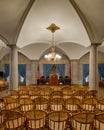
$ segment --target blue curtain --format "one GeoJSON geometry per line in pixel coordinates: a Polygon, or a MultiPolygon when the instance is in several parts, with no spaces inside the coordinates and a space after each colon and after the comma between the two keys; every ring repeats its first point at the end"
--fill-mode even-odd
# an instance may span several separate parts
{"type": "Polygon", "coordinates": [[[43,76],[47,77],[49,74],[52,68],[53,64],[43,64],[43,76]]]}
{"type": "Polygon", "coordinates": [[[89,74],[89,64],[83,64],[83,84],[84,86],[86,82],[86,78],[89,74]]]}
{"type": "Polygon", "coordinates": [[[18,72],[20,77],[21,75],[22,81],[25,85],[26,83],[26,64],[18,64],[18,72]]]}
{"type": "Polygon", "coordinates": [[[104,64],[100,64],[98,66],[98,70],[100,75],[101,76],[99,77],[104,79],[104,64]]]}
{"type": "MultiPolygon", "coordinates": [[[[25,85],[26,83],[26,64],[18,64],[18,70],[19,76],[20,76],[24,79],[22,80],[25,85]]],[[[5,79],[6,81],[9,76],[9,73],[10,69],[9,68],[9,64],[5,64],[5,79]]]]}
{"type": "Polygon", "coordinates": [[[55,64],[57,70],[59,74],[59,76],[60,76],[64,77],[65,75],[65,64],[55,64]]]}
{"type": "Polygon", "coordinates": [[[4,77],[7,82],[7,78],[9,77],[9,64],[5,64],[5,76],[4,77]]]}

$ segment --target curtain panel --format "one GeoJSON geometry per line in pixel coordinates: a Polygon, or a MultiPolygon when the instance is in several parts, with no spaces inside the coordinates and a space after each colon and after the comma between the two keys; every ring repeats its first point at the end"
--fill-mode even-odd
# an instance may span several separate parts
{"type": "Polygon", "coordinates": [[[104,64],[99,64],[98,67],[99,74],[100,76],[100,80],[102,78],[104,81],[104,64]]]}
{"type": "MultiPolygon", "coordinates": [[[[21,78],[23,83],[26,84],[26,64],[18,64],[18,76],[21,78]]],[[[5,64],[5,80],[10,80],[8,78],[10,74],[9,73],[10,71],[9,64],[5,64]]]]}
{"type": "Polygon", "coordinates": [[[89,64],[83,64],[83,85],[87,84],[86,83],[86,79],[89,75],[89,64]]]}
{"type": "MultiPolygon", "coordinates": [[[[83,64],[83,85],[85,85],[86,81],[86,79],[89,75],[89,64],[83,64]]],[[[104,64],[98,64],[98,72],[101,80],[102,78],[104,81],[104,64]]]]}
{"type": "Polygon", "coordinates": [[[22,81],[25,85],[26,83],[26,64],[18,64],[18,70],[19,76],[21,76],[22,81]]]}
{"type": "Polygon", "coordinates": [[[65,75],[65,64],[55,64],[57,70],[60,76],[64,77],[65,75]]]}
{"type": "Polygon", "coordinates": [[[4,77],[6,81],[9,77],[9,64],[5,64],[4,69],[5,70],[4,77]]]}
{"type": "Polygon", "coordinates": [[[48,76],[52,69],[53,65],[54,64],[43,64],[43,76],[45,76],[45,78],[48,76]]]}
{"type": "Polygon", "coordinates": [[[47,64],[43,64],[43,76],[47,77],[51,71],[53,66],[54,65],[55,65],[56,69],[59,74],[59,75],[64,77],[65,75],[65,64],[47,64]]]}

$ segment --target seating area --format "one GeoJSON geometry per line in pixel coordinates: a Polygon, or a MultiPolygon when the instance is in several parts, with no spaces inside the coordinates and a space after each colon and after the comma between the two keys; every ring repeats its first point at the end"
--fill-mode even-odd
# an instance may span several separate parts
{"type": "Polygon", "coordinates": [[[88,89],[90,88],[83,86],[78,86],[74,85],[70,86],[44,86],[31,85],[27,86],[19,86],[18,92],[17,90],[8,90],[5,96],[1,98],[0,103],[0,130],[96,130],[103,130],[104,122],[104,99],[99,99],[97,96],[97,91],[93,90],[93,91],[88,89]]]}

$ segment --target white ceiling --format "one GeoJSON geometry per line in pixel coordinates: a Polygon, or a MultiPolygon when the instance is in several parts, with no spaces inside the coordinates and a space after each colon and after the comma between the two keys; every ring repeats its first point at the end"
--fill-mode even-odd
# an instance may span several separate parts
{"type": "Polygon", "coordinates": [[[20,48],[19,51],[32,60],[38,60],[45,52],[46,51],[51,47],[51,33],[46,29],[51,23],[55,23],[56,25],[60,27],[60,30],[56,31],[54,35],[55,37],[55,42],[56,46],[60,49],[71,59],[78,59],[86,53],[88,52],[88,48],[91,44],[92,43],[102,43],[104,38],[104,10],[103,6],[104,4],[104,0],[50,0],[8,0],[10,1],[4,0],[0,0],[0,38],[8,45],[13,45],[15,44],[20,48]]]}

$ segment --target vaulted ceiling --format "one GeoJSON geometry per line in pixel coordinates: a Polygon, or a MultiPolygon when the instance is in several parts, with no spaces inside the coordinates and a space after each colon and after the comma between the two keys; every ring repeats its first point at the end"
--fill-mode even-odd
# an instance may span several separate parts
{"type": "MultiPolygon", "coordinates": [[[[60,27],[60,30],[57,30],[54,35],[55,40],[55,44],[58,49],[56,50],[60,50],[65,54],[71,59],[78,59],[82,56],[89,51],[89,46],[94,43],[99,44],[97,43],[102,43],[102,47],[103,46],[104,34],[104,0],[0,0],[0,36],[1,42],[3,42],[7,45],[12,45],[16,44],[19,49],[19,51],[32,60],[38,60],[51,46],[51,33],[46,29],[51,23],[55,23],[56,25],[60,27]]],[[[2,54],[4,55],[10,51],[6,51],[7,48],[3,49],[5,50],[0,50],[4,53],[2,54]]]]}

